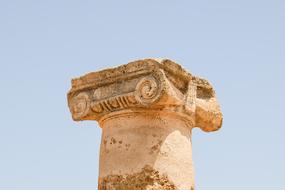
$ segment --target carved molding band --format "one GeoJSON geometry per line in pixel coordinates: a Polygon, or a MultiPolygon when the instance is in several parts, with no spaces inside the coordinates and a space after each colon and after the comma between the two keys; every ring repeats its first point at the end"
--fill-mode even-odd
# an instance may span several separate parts
{"type": "Polygon", "coordinates": [[[120,96],[112,97],[106,100],[98,101],[93,101],[91,104],[91,108],[94,113],[100,114],[114,111],[123,109],[128,108],[135,107],[133,106],[138,105],[138,103],[133,94],[134,93],[131,93],[120,96]]]}

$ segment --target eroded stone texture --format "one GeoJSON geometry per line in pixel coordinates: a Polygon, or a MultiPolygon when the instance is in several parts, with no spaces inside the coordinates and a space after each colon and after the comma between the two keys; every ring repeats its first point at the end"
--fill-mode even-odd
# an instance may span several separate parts
{"type": "Polygon", "coordinates": [[[132,174],[130,175],[110,175],[103,178],[99,180],[99,189],[104,190],[178,190],[175,186],[165,175],[161,175],[158,171],[154,170],[151,166],[145,166],[142,170],[141,172],[132,174]]]}
{"type": "Polygon", "coordinates": [[[188,73],[179,65],[169,60],[144,59],[132,62],[128,64],[115,68],[87,74],[79,78],[72,80],[72,87],[68,94],[68,104],[74,120],[95,120],[99,122],[103,132],[100,153],[100,178],[99,189],[163,189],[194,190],[194,174],[192,161],[191,140],[191,128],[198,127],[207,132],[219,130],[222,123],[222,115],[212,86],[205,80],[188,73]],[[161,180],[166,182],[167,186],[163,186],[161,180]]]}

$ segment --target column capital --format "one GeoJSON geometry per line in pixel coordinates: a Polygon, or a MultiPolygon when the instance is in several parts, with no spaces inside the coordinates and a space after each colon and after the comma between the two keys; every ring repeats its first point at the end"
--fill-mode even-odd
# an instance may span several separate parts
{"type": "Polygon", "coordinates": [[[90,73],[78,78],[72,79],[72,87],[68,94],[68,103],[73,119],[77,121],[82,120],[94,120],[99,121],[111,115],[126,113],[150,112],[172,113],[181,115],[187,119],[191,127],[198,127],[205,131],[214,131],[220,129],[222,122],[222,114],[213,88],[208,81],[192,75],[186,71],[178,64],[168,59],[159,60],[155,59],[144,59],[135,61],[118,67],[90,73]]]}

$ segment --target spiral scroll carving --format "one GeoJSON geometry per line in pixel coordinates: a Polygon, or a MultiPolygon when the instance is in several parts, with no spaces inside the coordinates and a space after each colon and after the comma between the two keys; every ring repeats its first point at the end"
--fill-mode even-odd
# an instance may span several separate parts
{"type": "Polygon", "coordinates": [[[137,84],[136,89],[136,98],[141,104],[146,105],[152,103],[158,99],[159,95],[159,85],[157,81],[154,77],[148,77],[141,79],[141,81],[137,84]]]}
{"type": "Polygon", "coordinates": [[[87,93],[84,93],[82,92],[80,93],[72,99],[72,101],[70,107],[74,119],[79,120],[83,118],[83,117],[87,115],[90,110],[90,99],[87,93]]]}

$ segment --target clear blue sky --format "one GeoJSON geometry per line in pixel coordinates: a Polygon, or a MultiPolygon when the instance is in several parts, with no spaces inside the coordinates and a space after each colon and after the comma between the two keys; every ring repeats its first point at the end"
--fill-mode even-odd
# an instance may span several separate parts
{"type": "Polygon", "coordinates": [[[1,88],[0,99],[0,190],[97,190],[98,164],[98,157],[101,131],[96,122],[73,122],[67,107],[66,94],[70,87],[70,79],[88,72],[123,64],[135,59],[154,57],[166,57],[177,61],[194,74],[208,79],[215,87],[224,115],[224,124],[222,129],[215,133],[205,133],[197,129],[193,130],[193,148],[197,190],[234,190],[247,189],[252,190],[285,189],[285,126],[284,122],[285,114],[285,0],[202,0],[198,1],[188,0],[148,0],[138,1],[130,0],[112,1],[108,0],[96,1],[49,0],[45,1],[17,0],[0,0],[0,84],[1,88]]]}

